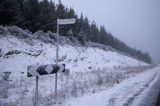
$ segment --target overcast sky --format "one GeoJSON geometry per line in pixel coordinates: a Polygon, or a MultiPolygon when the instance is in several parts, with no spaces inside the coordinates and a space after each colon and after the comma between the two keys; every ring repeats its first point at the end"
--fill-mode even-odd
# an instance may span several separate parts
{"type": "MultiPolygon", "coordinates": [[[[160,0],[62,0],[62,3],[66,5],[68,7],[73,7],[76,12],[79,16],[82,13],[89,18],[89,20],[93,21],[94,20],[97,24],[98,26],[103,25],[105,26],[107,31],[111,32],[113,35],[121,40],[131,47],[138,49],[139,49],[145,52],[149,52],[149,53],[153,59],[155,61],[160,63],[160,0]]],[[[59,1],[57,0],[52,0],[55,1],[59,1]]]]}

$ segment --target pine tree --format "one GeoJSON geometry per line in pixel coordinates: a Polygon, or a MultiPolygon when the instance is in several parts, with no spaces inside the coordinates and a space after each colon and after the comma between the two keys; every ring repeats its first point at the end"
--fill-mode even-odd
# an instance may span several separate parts
{"type": "Polygon", "coordinates": [[[19,13],[18,5],[16,0],[0,0],[0,24],[5,25],[15,25],[18,17],[19,13]]]}
{"type": "Polygon", "coordinates": [[[59,4],[57,5],[56,14],[57,19],[63,19],[67,17],[67,13],[65,9],[65,7],[62,3],[61,0],[59,0],[59,4]]]}
{"type": "Polygon", "coordinates": [[[23,25],[24,27],[25,28],[26,28],[33,32],[37,31],[39,28],[40,24],[38,20],[39,12],[40,14],[40,9],[38,0],[26,0],[24,3],[24,13],[23,11],[24,19],[25,21],[23,25]]]}
{"type": "Polygon", "coordinates": [[[80,31],[77,36],[77,38],[83,46],[84,44],[85,46],[86,38],[86,33],[82,31],[80,31]]]}
{"type": "Polygon", "coordinates": [[[89,36],[90,41],[94,42],[98,42],[99,40],[99,35],[98,37],[99,33],[99,30],[95,22],[93,21],[91,24],[91,34],[89,36]]]}
{"type": "Polygon", "coordinates": [[[106,37],[107,33],[104,27],[105,26],[101,26],[100,28],[99,35],[100,39],[99,37],[99,42],[103,44],[106,44],[107,38],[106,39],[107,35],[106,37]]]}
{"type": "Polygon", "coordinates": [[[50,17],[49,21],[50,19],[49,23],[50,21],[50,29],[51,27],[50,31],[56,32],[56,28],[57,30],[56,25],[57,25],[56,18],[57,20],[56,13],[56,9],[55,2],[54,4],[51,0],[49,4],[50,12],[49,10],[50,17]]]}
{"type": "Polygon", "coordinates": [[[54,23],[55,17],[55,6],[53,2],[51,1],[49,4],[48,0],[44,0],[40,2],[40,7],[39,5],[40,9],[40,12],[38,18],[38,20],[40,24],[39,29],[41,29],[45,31],[50,31],[48,30],[52,31],[56,28],[53,27],[57,25],[54,23]]]}
{"type": "Polygon", "coordinates": [[[23,25],[22,23],[24,22],[24,18],[23,14],[24,10],[23,12],[24,2],[26,0],[16,0],[17,4],[16,6],[17,10],[16,9],[17,12],[15,24],[18,26],[23,28],[22,24],[23,25]]]}

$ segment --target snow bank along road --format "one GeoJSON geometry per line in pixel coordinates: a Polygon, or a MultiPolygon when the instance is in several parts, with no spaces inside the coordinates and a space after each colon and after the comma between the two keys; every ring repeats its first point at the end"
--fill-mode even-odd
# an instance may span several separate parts
{"type": "Polygon", "coordinates": [[[159,91],[160,87],[160,82],[159,84],[160,78],[160,66],[157,66],[156,68],[146,71],[145,72],[127,79],[111,88],[105,91],[102,91],[98,93],[88,95],[83,97],[75,98],[64,103],[65,105],[66,106],[154,106],[156,103],[156,99],[158,95],[157,95],[159,91]]]}

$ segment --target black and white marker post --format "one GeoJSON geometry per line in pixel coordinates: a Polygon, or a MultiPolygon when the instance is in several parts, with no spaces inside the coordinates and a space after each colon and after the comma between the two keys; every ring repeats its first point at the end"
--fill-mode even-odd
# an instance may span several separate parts
{"type": "MultiPolygon", "coordinates": [[[[56,65],[58,65],[58,60],[59,54],[58,56],[59,46],[59,25],[73,24],[75,24],[76,21],[75,18],[69,18],[67,19],[57,19],[57,38],[56,36],[57,40],[56,53],[56,65]]],[[[55,101],[57,105],[57,79],[58,75],[56,72],[55,77],[55,101]]]]}

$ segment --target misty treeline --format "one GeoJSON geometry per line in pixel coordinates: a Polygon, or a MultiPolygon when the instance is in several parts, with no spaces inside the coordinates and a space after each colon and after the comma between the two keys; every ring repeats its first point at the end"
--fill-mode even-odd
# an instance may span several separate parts
{"type": "Polygon", "coordinates": [[[28,29],[32,32],[36,32],[38,30],[49,31],[56,32],[56,29],[57,19],[71,18],[75,18],[76,19],[76,23],[72,25],[66,25],[60,26],[60,35],[69,37],[71,40],[74,36],[75,37],[80,41],[82,45],[85,45],[85,42],[88,41],[99,43],[109,46],[110,46],[122,52],[124,52],[130,54],[130,55],[135,57],[148,63],[151,63],[151,59],[148,53],[143,53],[139,50],[134,49],[128,46],[124,43],[118,39],[114,37],[111,33],[107,32],[104,26],[101,26],[99,29],[98,27],[94,21],[90,22],[88,18],[83,16],[83,14],[82,13],[80,17],[78,17],[73,8],[68,8],[64,6],[60,0],[58,4],[53,3],[55,2],[51,0],[50,1],[46,0],[0,0],[0,24],[3,25],[15,25],[24,29],[28,29]]]}

